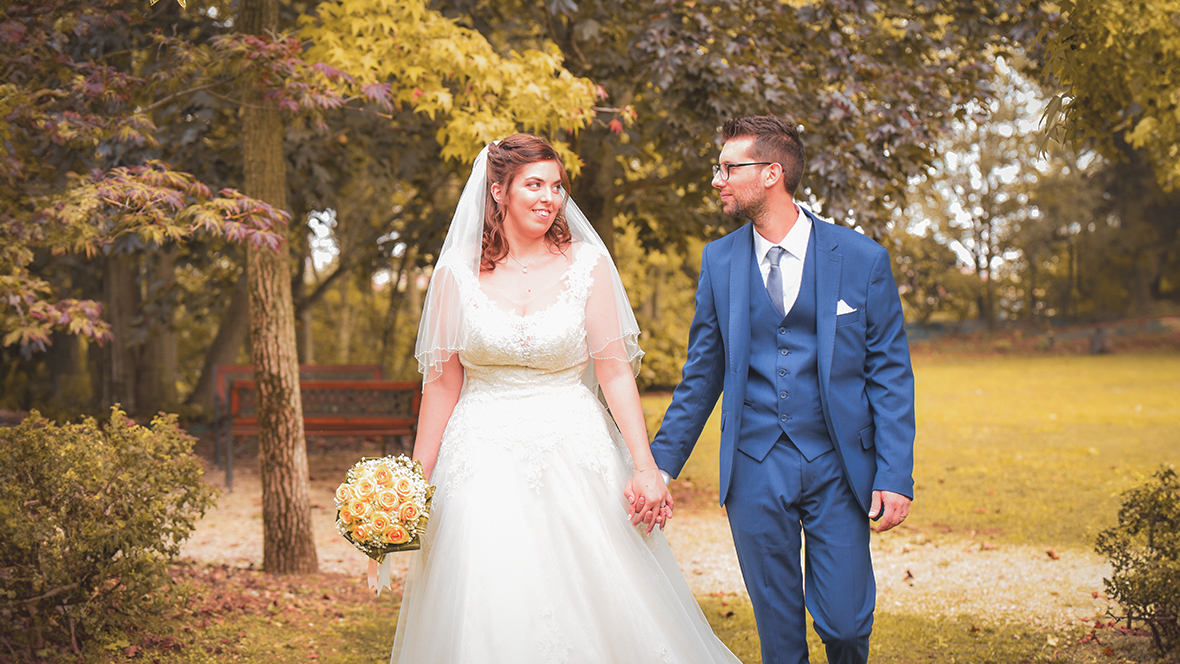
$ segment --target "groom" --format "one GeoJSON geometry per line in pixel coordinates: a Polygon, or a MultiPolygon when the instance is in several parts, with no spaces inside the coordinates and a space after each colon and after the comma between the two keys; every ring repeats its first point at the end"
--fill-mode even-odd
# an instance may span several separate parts
{"type": "Polygon", "coordinates": [[[764,663],[808,661],[804,606],[811,613],[831,664],[867,661],[876,589],[869,551],[870,518],[879,519],[879,533],[904,521],[912,496],[914,421],[913,379],[899,298],[887,250],[862,234],[822,220],[796,205],[793,197],[804,169],[804,150],[795,126],[774,116],[731,119],[723,128],[724,145],[712,179],[726,214],[753,221],[704,248],[687,359],[681,380],[651,449],[660,470],[678,476],[721,392],[720,498],[728,513],[736,549],[755,612],[764,663]],[[806,536],[805,565],[800,564],[801,533],[806,536]]]}

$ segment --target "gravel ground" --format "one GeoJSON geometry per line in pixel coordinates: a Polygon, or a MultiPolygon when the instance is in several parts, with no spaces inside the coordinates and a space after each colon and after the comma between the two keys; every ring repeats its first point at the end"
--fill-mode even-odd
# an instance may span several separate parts
{"type": "MultiPolygon", "coordinates": [[[[970,540],[950,535],[927,535],[904,527],[873,538],[872,550],[877,581],[879,610],[951,619],[964,612],[993,621],[1029,623],[1050,628],[1066,627],[1103,613],[1109,605],[1102,592],[1102,579],[1110,569],[1098,556],[1083,550],[1060,550],[1049,554],[1045,549],[970,540]]],[[[198,561],[246,567],[262,565],[261,487],[256,467],[236,467],[234,492],[221,494],[217,507],[205,515],[181,553],[198,561]]],[[[693,592],[700,593],[746,593],[724,512],[718,508],[676,515],[665,532],[693,592]]],[[[313,521],[321,571],[363,576],[368,559],[341,538],[335,530],[333,492],[349,462],[358,454],[312,456],[311,461],[313,521]]],[[[394,574],[404,575],[410,554],[395,554],[394,574]]],[[[210,484],[224,490],[223,474],[214,470],[206,476],[210,484]]]]}

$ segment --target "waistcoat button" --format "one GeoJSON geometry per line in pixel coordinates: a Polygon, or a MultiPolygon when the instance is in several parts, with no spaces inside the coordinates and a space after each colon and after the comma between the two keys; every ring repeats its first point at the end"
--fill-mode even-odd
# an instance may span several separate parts
{"type": "Polygon", "coordinates": [[[780,348],[780,353],[783,357],[789,354],[789,350],[785,348],[781,349],[780,348]]]}

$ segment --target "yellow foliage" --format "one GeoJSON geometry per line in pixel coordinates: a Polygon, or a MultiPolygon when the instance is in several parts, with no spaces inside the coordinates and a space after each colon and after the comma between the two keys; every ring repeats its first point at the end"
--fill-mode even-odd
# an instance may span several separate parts
{"type": "MultiPolygon", "coordinates": [[[[444,158],[470,162],[487,143],[519,130],[541,134],[574,133],[593,120],[596,89],[591,80],[574,76],[564,69],[559,49],[550,43],[545,49],[499,54],[479,32],[463,27],[426,6],[422,0],[391,3],[380,0],[330,0],[319,5],[314,13],[300,17],[300,37],[313,43],[306,55],[307,61],[324,63],[351,75],[349,95],[360,96],[364,85],[390,84],[390,101],[400,109],[408,108],[444,122],[436,136],[444,158]]],[[[581,163],[564,142],[554,142],[567,167],[576,176],[581,163]]]]}

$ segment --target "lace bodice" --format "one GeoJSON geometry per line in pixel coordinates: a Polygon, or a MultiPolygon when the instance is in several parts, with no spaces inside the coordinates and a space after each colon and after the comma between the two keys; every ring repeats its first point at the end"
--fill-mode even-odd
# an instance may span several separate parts
{"type": "Polygon", "coordinates": [[[464,342],[460,357],[466,376],[465,392],[493,388],[499,391],[534,390],[577,385],[589,361],[586,321],[586,305],[593,282],[592,271],[602,256],[594,247],[582,245],[563,277],[564,286],[554,303],[541,310],[524,316],[507,311],[490,299],[470,273],[459,278],[460,293],[464,299],[464,342]]]}
{"type": "Polygon", "coordinates": [[[526,316],[507,311],[489,297],[472,274],[455,271],[456,290],[463,301],[462,349],[459,354],[465,377],[464,386],[443,436],[439,464],[449,467],[439,491],[446,492],[481,466],[481,455],[506,450],[520,461],[528,485],[539,491],[552,453],[561,455],[583,466],[605,474],[604,458],[617,457],[625,447],[606,410],[581,380],[591,357],[610,357],[623,346],[598,328],[617,329],[615,323],[601,324],[613,312],[613,301],[598,299],[595,287],[610,264],[603,251],[590,245],[578,245],[553,303],[526,316]]]}

